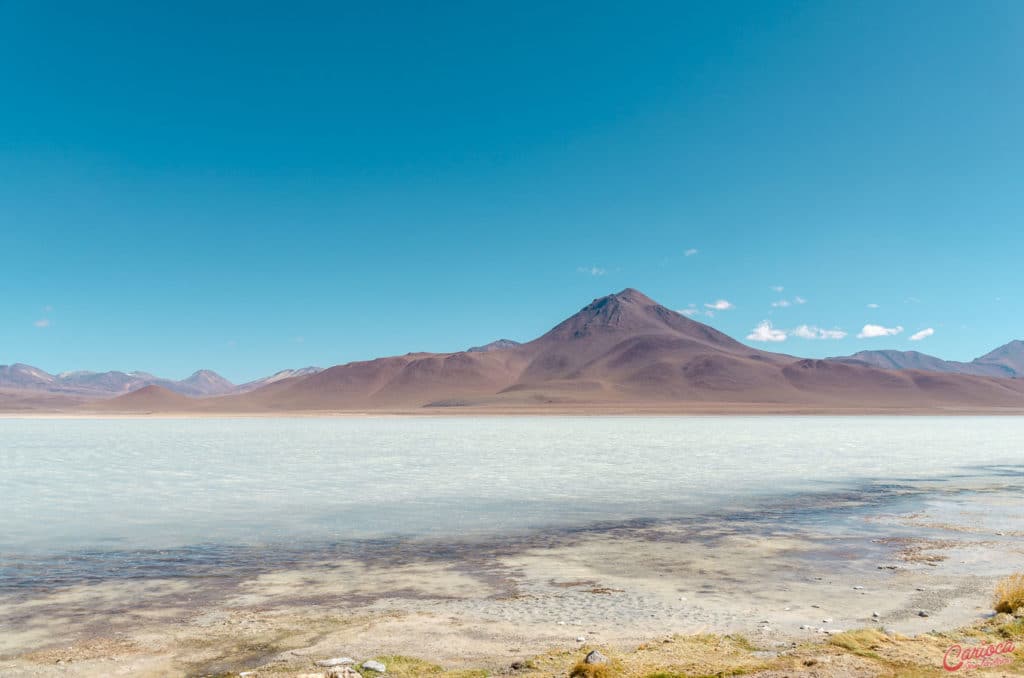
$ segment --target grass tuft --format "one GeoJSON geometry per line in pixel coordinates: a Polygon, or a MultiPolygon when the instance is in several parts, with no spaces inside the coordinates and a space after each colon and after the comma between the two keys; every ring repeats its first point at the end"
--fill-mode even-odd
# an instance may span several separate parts
{"type": "Polygon", "coordinates": [[[876,659],[880,658],[876,651],[880,648],[883,643],[889,642],[887,636],[880,629],[858,629],[837,634],[829,638],[829,644],[842,648],[856,655],[876,659]]]}
{"type": "Polygon", "coordinates": [[[612,672],[610,667],[606,664],[588,664],[581,660],[575,664],[570,673],[570,678],[612,678],[612,672]]]}
{"type": "Polygon", "coordinates": [[[996,587],[993,604],[996,613],[1007,613],[1012,614],[1019,610],[1024,610],[1024,573],[1015,573],[999,582],[996,587]]]}

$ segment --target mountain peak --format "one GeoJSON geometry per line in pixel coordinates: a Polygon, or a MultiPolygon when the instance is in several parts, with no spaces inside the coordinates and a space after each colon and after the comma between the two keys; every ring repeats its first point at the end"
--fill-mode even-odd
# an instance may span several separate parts
{"type": "Polygon", "coordinates": [[[669,334],[678,337],[685,337],[702,343],[725,347],[731,350],[750,350],[731,338],[704,324],[686,317],[658,303],[634,288],[626,288],[619,292],[596,299],[534,342],[578,341],[590,337],[604,337],[613,342],[629,336],[669,334]]]}
{"type": "Polygon", "coordinates": [[[604,298],[613,298],[628,302],[649,305],[657,305],[657,303],[647,296],[635,288],[625,288],[619,292],[609,295],[604,298]]]}

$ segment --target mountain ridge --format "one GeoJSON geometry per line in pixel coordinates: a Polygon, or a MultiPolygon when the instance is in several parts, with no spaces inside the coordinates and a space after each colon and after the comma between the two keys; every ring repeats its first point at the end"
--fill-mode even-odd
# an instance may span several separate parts
{"type": "MultiPolygon", "coordinates": [[[[1024,342],[1003,346],[971,363],[953,363],[915,352],[879,351],[826,359],[805,359],[748,346],[709,326],[663,306],[637,290],[627,289],[595,299],[538,337],[523,344],[506,340],[451,353],[412,353],[341,364],[323,369],[284,370],[221,394],[193,397],[182,389],[221,389],[231,383],[204,369],[171,386],[158,379],[104,401],[91,400],[79,406],[85,410],[137,412],[167,411],[264,413],[485,408],[515,408],[589,407],[622,409],[652,404],[660,408],[688,408],[726,404],[730,407],[765,407],[845,410],[851,408],[938,410],[1024,410],[1024,380],[1004,378],[1013,367],[1024,342]]],[[[50,384],[59,378],[23,364],[0,369],[9,379],[50,384]]],[[[143,373],[78,373],[77,379],[97,381],[152,377],[143,373]]]]}
{"type": "MultiPolygon", "coordinates": [[[[187,401],[176,398],[164,406],[196,412],[314,412],[438,410],[446,411],[497,408],[503,410],[553,409],[570,407],[625,411],[642,406],[683,410],[705,407],[741,409],[751,407],[840,411],[863,409],[931,411],[1000,410],[1024,411],[1024,381],[966,374],[915,370],[882,369],[857,360],[805,359],[750,347],[708,326],[665,307],[633,288],[598,298],[532,341],[487,350],[446,353],[414,353],[335,365],[314,374],[284,378],[244,393],[187,401]]],[[[151,411],[159,406],[153,390],[139,396],[128,394],[104,403],[105,411],[151,411]]]]}

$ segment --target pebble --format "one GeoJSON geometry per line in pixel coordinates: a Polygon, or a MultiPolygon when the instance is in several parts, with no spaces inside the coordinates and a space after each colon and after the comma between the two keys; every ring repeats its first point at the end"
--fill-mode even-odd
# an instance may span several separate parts
{"type": "Polygon", "coordinates": [[[852,587],[854,591],[855,590],[863,590],[864,588],[864,586],[857,585],[852,587]]]}
{"type": "Polygon", "coordinates": [[[823,620],[822,618],[822,623],[826,623],[827,624],[832,623],[833,619],[831,618],[824,618],[823,620]]]}
{"type": "Polygon", "coordinates": [[[881,614],[877,612],[873,612],[872,615],[873,618],[880,618],[881,614]]]}
{"type": "Polygon", "coordinates": [[[924,610],[921,610],[917,613],[919,617],[928,617],[930,616],[928,612],[924,610]]]}
{"type": "Polygon", "coordinates": [[[355,663],[353,659],[348,657],[336,657],[323,660],[320,660],[315,662],[317,666],[326,667],[332,667],[355,663]]]}
{"type": "Polygon", "coordinates": [[[576,642],[578,643],[582,643],[586,641],[586,638],[583,636],[579,636],[576,638],[576,642]]]}
{"type": "Polygon", "coordinates": [[[386,666],[382,663],[372,660],[365,662],[360,666],[364,669],[380,673],[386,673],[386,666]]]}
{"type": "Polygon", "coordinates": [[[605,664],[609,661],[607,657],[597,650],[594,650],[587,654],[584,660],[584,664],[605,664]]]}

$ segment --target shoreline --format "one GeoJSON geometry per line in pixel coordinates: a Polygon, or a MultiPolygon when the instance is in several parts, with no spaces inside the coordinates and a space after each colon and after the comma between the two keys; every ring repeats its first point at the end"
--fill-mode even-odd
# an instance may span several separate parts
{"type": "Polygon", "coordinates": [[[256,670],[261,677],[316,672],[315,660],[338,656],[413,657],[454,670],[479,671],[474,676],[499,675],[515,662],[534,662],[546,673],[517,672],[513,675],[558,675],[545,667],[571,665],[588,646],[626,661],[653,640],[676,649],[740,634],[751,647],[730,649],[765,663],[766,652],[780,658],[797,647],[832,648],[832,638],[859,628],[882,626],[896,639],[984,623],[994,582],[1008,572],[1024,569],[1024,520],[1014,502],[1020,488],[1009,482],[984,488],[937,488],[865,498],[861,505],[835,497],[829,506],[803,506],[804,515],[782,505],[692,519],[629,522],[459,548],[441,539],[427,549],[378,545],[378,551],[340,553],[234,575],[216,568],[189,578],[131,577],[0,597],[0,618],[12,620],[0,627],[0,674],[8,676],[204,675],[256,670]],[[993,527],[983,517],[1001,511],[1010,521],[993,527]]]}
{"type": "Polygon", "coordinates": [[[762,404],[743,405],[714,403],[697,406],[689,402],[684,406],[677,405],[620,407],[614,406],[601,407],[590,404],[574,406],[514,407],[435,407],[363,409],[359,410],[225,411],[190,410],[186,411],[102,411],[81,409],[62,411],[24,410],[0,410],[0,420],[25,419],[84,419],[107,420],[134,419],[219,419],[388,418],[537,417],[600,417],[619,418],[642,417],[812,417],[823,416],[858,417],[862,416],[911,417],[1024,417],[1024,408],[852,407],[781,406],[762,404]]]}

